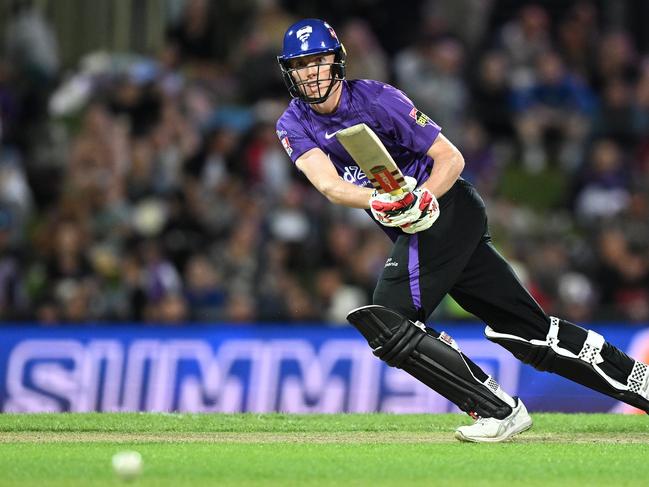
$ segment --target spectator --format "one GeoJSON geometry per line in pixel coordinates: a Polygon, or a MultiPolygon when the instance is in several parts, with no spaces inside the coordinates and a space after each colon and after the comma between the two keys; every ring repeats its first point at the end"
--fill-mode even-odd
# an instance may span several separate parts
{"type": "Polygon", "coordinates": [[[460,148],[463,154],[465,162],[465,168],[463,172],[463,177],[473,183],[480,192],[487,197],[494,194],[500,175],[500,163],[496,159],[495,151],[489,142],[487,133],[479,123],[470,119],[465,126],[460,148]]]}
{"type": "Polygon", "coordinates": [[[11,212],[5,208],[0,210],[0,319],[7,320],[23,319],[28,316],[28,299],[23,267],[26,256],[21,252],[20,247],[12,237],[13,229],[15,223],[11,212]]]}
{"type": "Polygon", "coordinates": [[[602,309],[600,316],[605,317],[622,316],[626,319],[636,322],[646,322],[649,318],[649,266],[647,260],[646,253],[639,253],[629,247],[621,231],[611,228],[606,228],[600,235],[598,244],[601,262],[597,277],[600,288],[602,309]]]}
{"type": "Polygon", "coordinates": [[[591,84],[597,90],[602,90],[607,81],[613,79],[621,79],[628,83],[633,83],[636,79],[638,74],[637,65],[637,56],[631,40],[628,34],[622,31],[610,31],[601,38],[598,53],[596,70],[591,84]]]}
{"type": "Polygon", "coordinates": [[[499,43],[507,57],[510,68],[510,80],[513,87],[518,90],[523,90],[531,86],[535,79],[535,68],[539,56],[551,49],[551,40],[548,15],[541,5],[531,4],[521,8],[517,17],[503,26],[499,34],[499,43]]]}
{"type": "Polygon", "coordinates": [[[215,262],[218,272],[227,277],[227,289],[229,297],[228,306],[233,305],[239,314],[244,296],[254,296],[256,280],[259,268],[259,252],[260,236],[257,222],[243,218],[234,229],[231,238],[220,245],[214,245],[210,254],[210,259],[215,262]]]}
{"type": "Polygon", "coordinates": [[[595,5],[587,1],[581,1],[574,4],[566,16],[559,24],[558,41],[558,49],[569,71],[575,76],[584,80],[590,80],[594,74],[596,60],[598,32],[598,11],[595,5]]]}
{"type": "Polygon", "coordinates": [[[163,296],[159,303],[150,303],[148,307],[147,321],[154,323],[169,324],[182,324],[186,322],[190,316],[186,299],[182,294],[176,292],[172,292],[163,296]]]}
{"type": "Polygon", "coordinates": [[[180,64],[186,63],[209,64],[214,62],[216,51],[215,43],[216,39],[210,1],[205,0],[188,0],[179,21],[169,27],[166,34],[167,42],[176,53],[180,64]]]}
{"type": "Polygon", "coordinates": [[[36,4],[26,0],[20,0],[11,3],[11,14],[7,20],[5,40],[5,49],[7,60],[15,77],[15,94],[18,98],[19,108],[15,113],[15,130],[16,142],[26,151],[32,149],[29,138],[42,134],[46,130],[47,98],[54,87],[59,75],[60,64],[57,39],[52,28],[36,4]]]}
{"type": "Polygon", "coordinates": [[[226,304],[226,321],[237,322],[253,322],[256,318],[256,304],[254,300],[249,294],[236,291],[229,295],[226,304]]]}
{"type": "Polygon", "coordinates": [[[595,293],[591,281],[584,275],[577,272],[568,272],[560,276],[558,284],[558,297],[559,301],[556,308],[559,314],[576,323],[584,323],[592,320],[595,315],[596,299],[595,293]]]}
{"type": "Polygon", "coordinates": [[[225,316],[224,307],[226,298],[221,276],[218,274],[216,269],[207,257],[199,254],[195,254],[190,259],[187,264],[185,271],[185,297],[189,311],[189,317],[192,321],[203,322],[214,322],[222,320],[225,316]]]}
{"type": "MultiPolygon", "coordinates": [[[[635,130],[638,135],[642,137],[641,147],[646,147],[649,140],[649,109],[649,62],[644,67],[641,75],[635,88],[635,92],[632,96],[632,108],[633,114],[632,118],[635,130]]],[[[641,159],[644,152],[641,149],[641,159]]],[[[649,169],[646,165],[644,169],[649,169]]]]}
{"type": "Polygon", "coordinates": [[[624,80],[618,78],[609,80],[604,89],[601,104],[596,114],[593,125],[593,132],[595,137],[603,137],[610,138],[622,147],[631,147],[635,145],[637,141],[638,135],[634,118],[633,93],[631,88],[624,80]]]}
{"type": "Polygon", "coordinates": [[[276,56],[281,48],[280,44],[285,27],[293,22],[293,18],[278,7],[274,1],[259,3],[257,15],[252,17],[249,25],[244,31],[246,33],[234,59],[237,72],[236,77],[241,97],[244,101],[251,104],[267,98],[283,94],[284,86],[280,73],[276,68],[276,56]]]}
{"type": "Polygon", "coordinates": [[[472,102],[470,106],[473,114],[477,120],[487,131],[491,137],[500,141],[512,139],[514,134],[512,125],[511,94],[508,79],[509,67],[507,63],[507,59],[501,51],[488,51],[481,59],[477,72],[473,78],[471,89],[472,102]]]}
{"type": "Polygon", "coordinates": [[[13,2],[13,11],[7,26],[6,38],[7,42],[6,49],[9,59],[13,66],[17,66],[23,73],[44,80],[53,80],[57,77],[60,63],[59,61],[57,37],[39,9],[29,1],[22,0],[13,2]]]}
{"type": "Polygon", "coordinates": [[[418,47],[407,49],[399,53],[395,60],[395,71],[397,82],[411,97],[416,106],[425,113],[427,113],[437,121],[451,140],[459,138],[462,120],[466,113],[468,102],[468,89],[462,75],[462,71],[464,63],[464,49],[458,41],[449,37],[436,39],[422,38],[418,47]]]}
{"type": "Polygon", "coordinates": [[[592,108],[592,95],[587,86],[567,73],[560,57],[555,52],[548,52],[538,57],[537,68],[538,78],[528,88],[515,90],[513,102],[516,113],[516,129],[523,148],[523,163],[530,172],[538,172],[546,166],[547,160],[545,138],[551,136],[559,139],[560,149],[557,154],[564,167],[574,170],[581,156],[580,150],[589,127],[587,118],[592,108]]]}
{"type": "Polygon", "coordinates": [[[367,296],[361,289],[344,283],[341,271],[336,268],[326,268],[319,271],[316,280],[317,295],[321,304],[322,308],[321,314],[325,319],[329,323],[338,325],[347,324],[346,317],[350,310],[360,307],[366,303],[367,296]]]}
{"type": "Polygon", "coordinates": [[[10,65],[8,61],[0,57],[0,143],[8,144],[16,141],[17,134],[15,134],[17,121],[19,116],[19,104],[18,95],[12,84],[12,75],[10,65]]]}
{"type": "Polygon", "coordinates": [[[345,39],[345,45],[348,57],[353,61],[348,64],[347,71],[347,77],[351,79],[373,79],[387,82],[389,75],[389,71],[386,54],[381,47],[378,40],[367,23],[359,19],[352,19],[343,26],[341,38],[345,39]]]}
{"type": "Polygon", "coordinates": [[[142,280],[147,304],[151,309],[155,309],[156,304],[160,303],[169,295],[176,295],[182,293],[182,282],[179,273],[173,265],[163,254],[159,243],[155,240],[146,240],[141,243],[139,247],[139,251],[142,262],[142,280]]]}
{"type": "Polygon", "coordinates": [[[294,322],[300,322],[304,323],[321,319],[321,315],[319,315],[318,310],[314,305],[314,301],[306,289],[295,277],[290,277],[287,282],[285,290],[288,315],[288,320],[294,322]]]}
{"type": "Polygon", "coordinates": [[[133,76],[124,76],[118,83],[112,94],[109,106],[112,113],[117,116],[124,116],[128,122],[129,129],[131,134],[136,137],[142,137],[150,134],[154,127],[160,120],[162,108],[162,103],[161,98],[154,85],[146,80],[142,81],[133,76]]]}
{"type": "Polygon", "coordinates": [[[575,212],[583,223],[592,224],[594,220],[617,215],[627,207],[629,200],[629,175],[620,150],[617,144],[608,139],[601,139],[594,144],[587,164],[578,180],[576,187],[573,191],[575,202],[575,212]]]}
{"type": "MultiPolygon", "coordinates": [[[[0,318],[36,319],[49,324],[101,320],[165,322],[342,321],[347,308],[370,302],[373,283],[385,266],[387,242],[359,211],[330,207],[291,170],[269,120],[286,98],[275,63],[279,33],[290,23],[299,1],[288,12],[273,1],[253,6],[249,0],[218,6],[205,0],[178,3],[184,13],[170,28],[155,60],[136,53],[92,53],[84,57],[48,103],[47,97],[58,81],[60,63],[57,42],[45,14],[32,7],[19,8],[5,19],[8,39],[0,70],[0,318]]],[[[546,11],[545,4],[524,4],[510,21],[497,2],[463,2],[485,13],[461,31],[463,7],[424,1],[416,12],[429,30],[416,44],[408,44],[417,30],[382,23],[380,15],[359,19],[344,14],[348,54],[358,72],[348,76],[387,79],[392,73],[421,109],[442,124],[443,133],[456,140],[466,159],[465,175],[492,199],[490,220],[494,238],[504,252],[512,254],[522,273],[536,276],[527,286],[548,311],[579,321],[595,319],[649,320],[647,293],[649,223],[649,72],[631,39],[628,19],[614,25],[598,2],[580,1],[546,11]],[[523,166],[517,167],[515,144],[519,143],[523,166]]],[[[460,317],[452,308],[441,308],[436,319],[460,317]]],[[[356,7],[333,5],[336,12],[358,12],[356,7]]]]}

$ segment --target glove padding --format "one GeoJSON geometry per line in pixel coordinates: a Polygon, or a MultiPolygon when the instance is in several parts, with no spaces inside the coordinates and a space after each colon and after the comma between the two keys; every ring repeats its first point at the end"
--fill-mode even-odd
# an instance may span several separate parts
{"type": "MultiPolygon", "coordinates": [[[[440,215],[439,205],[434,195],[424,188],[423,192],[428,195],[422,195],[421,200],[421,204],[424,208],[421,213],[420,217],[414,222],[401,226],[401,229],[408,234],[414,234],[426,230],[431,227],[440,215]]],[[[419,189],[414,191],[421,191],[419,189]]]]}
{"type": "Polygon", "coordinates": [[[370,209],[374,218],[382,224],[389,227],[396,227],[407,224],[415,220],[419,217],[419,213],[415,206],[416,197],[413,192],[415,189],[417,182],[415,178],[408,176],[404,176],[405,182],[404,192],[397,195],[393,195],[389,193],[379,193],[375,190],[370,199],[370,209]]]}
{"type": "Polygon", "coordinates": [[[439,207],[436,199],[429,190],[422,188],[415,189],[417,182],[414,178],[406,176],[405,193],[397,195],[385,194],[379,194],[375,191],[370,200],[370,207],[373,215],[383,225],[391,227],[399,227],[408,233],[415,233],[429,228],[439,216],[439,207]],[[410,228],[415,223],[416,227],[410,228]]]}

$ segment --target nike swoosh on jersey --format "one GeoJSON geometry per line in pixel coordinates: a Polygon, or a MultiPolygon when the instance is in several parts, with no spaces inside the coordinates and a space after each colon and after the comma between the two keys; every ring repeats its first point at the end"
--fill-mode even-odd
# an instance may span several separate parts
{"type": "Polygon", "coordinates": [[[327,140],[330,139],[336,135],[340,130],[339,130],[335,132],[331,134],[330,134],[327,132],[325,132],[325,137],[327,140]]]}

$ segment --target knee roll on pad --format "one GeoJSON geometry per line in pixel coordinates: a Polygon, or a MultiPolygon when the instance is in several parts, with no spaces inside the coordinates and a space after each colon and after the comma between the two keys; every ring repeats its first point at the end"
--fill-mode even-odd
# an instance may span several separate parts
{"type": "Polygon", "coordinates": [[[374,354],[389,365],[402,369],[457,405],[462,410],[473,416],[503,418],[511,414],[512,408],[515,404],[514,400],[503,391],[495,380],[485,374],[485,380],[481,381],[477,378],[453,339],[443,332],[439,334],[418,322],[414,323],[396,311],[377,305],[370,305],[353,310],[347,317],[348,321],[358,329],[368,342],[374,354]]]}
{"type": "Polygon", "coordinates": [[[539,370],[553,372],[643,410],[649,413],[649,366],[634,360],[606,341],[603,336],[591,330],[587,330],[564,320],[551,316],[549,329],[545,340],[531,339],[497,332],[487,325],[485,332],[487,338],[509,350],[517,358],[539,370]]]}

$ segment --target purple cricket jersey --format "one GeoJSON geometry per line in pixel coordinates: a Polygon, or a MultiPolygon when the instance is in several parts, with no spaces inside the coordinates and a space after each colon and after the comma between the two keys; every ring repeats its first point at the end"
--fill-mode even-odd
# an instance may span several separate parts
{"type": "MultiPolygon", "coordinates": [[[[285,150],[293,162],[306,152],[317,147],[327,154],[341,178],[358,186],[371,186],[370,182],[336,138],[335,133],[340,130],[363,122],[372,129],[383,143],[404,175],[414,177],[420,184],[428,178],[434,161],[426,153],[441,130],[439,126],[415,107],[403,92],[387,84],[371,80],[342,81],[341,101],[336,111],[330,114],[319,114],[304,102],[294,98],[277,123],[277,134],[285,150]]],[[[392,240],[405,233],[396,228],[386,227],[379,224],[392,240]]]]}

